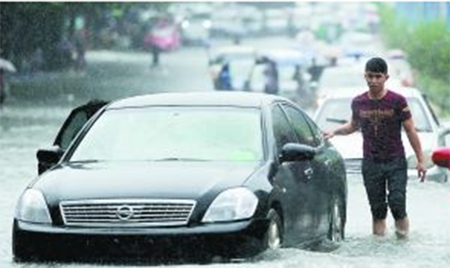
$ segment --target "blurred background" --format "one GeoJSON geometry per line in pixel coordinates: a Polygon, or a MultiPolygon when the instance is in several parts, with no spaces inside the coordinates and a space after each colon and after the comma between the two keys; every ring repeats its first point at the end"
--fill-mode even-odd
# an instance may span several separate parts
{"type": "MultiPolygon", "coordinates": [[[[337,60],[344,62],[346,57],[366,57],[376,55],[386,56],[397,73],[392,72],[406,85],[415,85],[427,93],[439,114],[448,115],[449,110],[450,54],[450,2],[356,2],[350,3],[328,2],[130,2],[87,2],[7,3],[1,2],[0,7],[0,57],[12,63],[17,71],[9,75],[8,91],[12,97],[20,98],[32,95],[36,90],[24,89],[23,77],[44,72],[54,72],[83,71],[89,63],[86,58],[90,52],[106,51],[129,52],[147,52],[153,55],[152,64],[157,65],[161,57],[194,47],[205,48],[209,71],[216,72],[211,53],[215,48],[226,45],[246,45],[275,48],[286,47],[300,51],[311,59],[336,64],[337,60]]],[[[241,64],[237,73],[248,72],[241,64]]],[[[39,94],[52,94],[51,89],[47,89],[39,94]]],[[[183,60],[178,54],[180,65],[183,60]]],[[[212,72],[212,83],[215,78],[212,72]]]]}

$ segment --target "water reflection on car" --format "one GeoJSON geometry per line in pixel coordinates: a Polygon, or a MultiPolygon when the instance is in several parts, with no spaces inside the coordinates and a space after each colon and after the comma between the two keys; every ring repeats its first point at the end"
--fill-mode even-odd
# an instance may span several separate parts
{"type": "Polygon", "coordinates": [[[15,260],[52,259],[63,257],[136,255],[151,257],[179,257],[185,255],[210,259],[219,256],[226,258],[251,257],[267,249],[276,249],[280,247],[303,247],[327,238],[338,243],[344,238],[347,195],[346,174],[343,159],[333,146],[323,139],[317,127],[301,108],[287,99],[277,96],[244,92],[212,92],[208,93],[166,93],[141,96],[116,101],[105,105],[87,121],[66,150],[40,149],[39,159],[48,169],[27,187],[18,201],[13,227],[12,249],[15,260]]]}

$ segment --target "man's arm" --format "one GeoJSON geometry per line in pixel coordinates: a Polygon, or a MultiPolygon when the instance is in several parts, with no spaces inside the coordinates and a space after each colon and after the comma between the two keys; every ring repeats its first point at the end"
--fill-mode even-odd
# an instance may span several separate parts
{"type": "Polygon", "coordinates": [[[411,117],[403,122],[403,126],[405,130],[410,143],[414,151],[417,158],[417,167],[418,175],[422,183],[424,181],[426,173],[426,170],[424,157],[420,141],[412,119],[411,117]]]}
{"type": "Polygon", "coordinates": [[[325,132],[323,137],[327,140],[335,136],[336,135],[347,135],[352,133],[356,131],[359,127],[357,123],[352,118],[350,121],[342,125],[336,129],[330,132],[325,132]]]}

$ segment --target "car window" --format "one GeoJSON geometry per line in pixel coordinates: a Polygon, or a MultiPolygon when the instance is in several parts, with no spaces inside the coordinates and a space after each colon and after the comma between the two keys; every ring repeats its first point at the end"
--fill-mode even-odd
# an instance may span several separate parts
{"type": "Polygon", "coordinates": [[[286,116],[280,107],[277,105],[273,107],[271,113],[272,113],[273,125],[274,137],[276,142],[277,150],[279,153],[282,148],[286,143],[293,142],[298,142],[286,116]]]}
{"type": "Polygon", "coordinates": [[[341,124],[345,123],[347,121],[351,118],[351,101],[350,97],[345,99],[330,99],[323,103],[323,105],[316,119],[317,125],[324,131],[330,131],[334,129],[341,124]]]}
{"type": "Polygon", "coordinates": [[[300,143],[315,147],[319,145],[317,140],[314,134],[311,130],[311,128],[305,117],[305,115],[300,111],[289,105],[282,105],[287,114],[289,118],[295,132],[300,143]]]}
{"type": "Polygon", "coordinates": [[[316,146],[320,146],[323,142],[323,134],[319,127],[318,126],[310,117],[303,113],[303,115],[308,124],[309,125],[315,139],[315,142],[316,146]]]}
{"type": "Polygon", "coordinates": [[[260,110],[247,108],[205,107],[148,107],[136,109],[110,110],[101,115],[72,154],[70,161],[100,160],[105,161],[138,161],[181,160],[230,161],[258,161],[263,159],[263,148],[260,110]]]}
{"type": "Polygon", "coordinates": [[[408,100],[407,98],[408,105],[410,108],[415,127],[416,127],[417,131],[422,132],[427,132],[432,131],[429,119],[424,109],[424,107],[417,98],[409,98],[408,100]]]}
{"type": "Polygon", "coordinates": [[[422,96],[426,106],[426,110],[427,108],[430,112],[435,123],[439,126],[440,124],[438,117],[437,117],[435,112],[434,111],[434,110],[430,104],[428,100],[428,99],[427,95],[423,94],[422,96]]]}
{"type": "Polygon", "coordinates": [[[74,114],[67,119],[68,120],[69,120],[64,126],[61,133],[60,139],[58,144],[62,149],[66,149],[87,121],[89,118],[87,112],[83,110],[80,110],[74,114]]]}

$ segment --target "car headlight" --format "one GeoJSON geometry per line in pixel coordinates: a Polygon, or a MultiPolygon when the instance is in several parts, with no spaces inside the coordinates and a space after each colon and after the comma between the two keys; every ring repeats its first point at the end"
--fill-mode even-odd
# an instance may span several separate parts
{"type": "Polygon", "coordinates": [[[208,209],[203,219],[203,222],[219,222],[232,221],[246,219],[252,217],[256,209],[258,203],[258,199],[253,192],[246,188],[234,188],[225,191],[218,195],[212,203],[208,209]]]}
{"type": "MultiPolygon", "coordinates": [[[[432,161],[431,156],[432,154],[430,150],[425,150],[423,153],[424,157],[425,167],[428,169],[433,167],[434,165],[434,163],[432,161]]],[[[408,169],[416,169],[417,163],[417,159],[415,155],[413,154],[407,158],[407,163],[408,169]]]]}
{"type": "Polygon", "coordinates": [[[40,223],[51,223],[51,219],[45,199],[41,192],[37,190],[33,189],[27,189],[20,198],[16,208],[16,219],[27,222],[40,223]]]}

